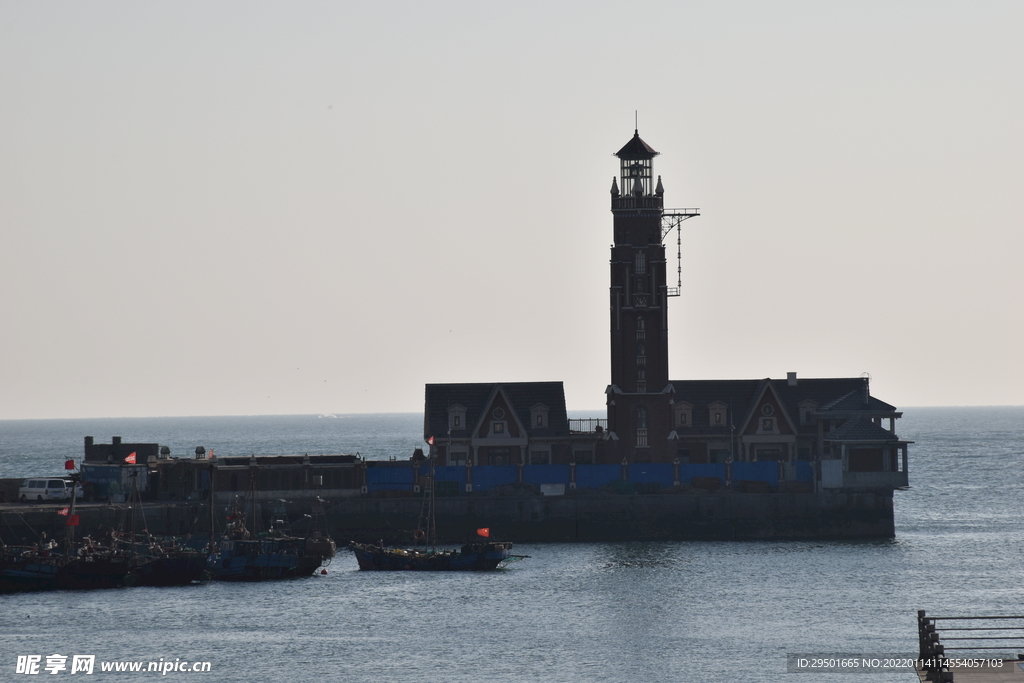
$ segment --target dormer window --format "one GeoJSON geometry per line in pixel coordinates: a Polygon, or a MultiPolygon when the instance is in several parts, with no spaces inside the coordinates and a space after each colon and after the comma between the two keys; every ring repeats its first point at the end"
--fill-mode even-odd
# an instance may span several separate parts
{"type": "Polygon", "coordinates": [[[808,400],[800,402],[799,406],[799,420],[801,424],[810,424],[814,420],[812,414],[817,408],[817,404],[813,401],[808,400]]]}
{"type": "Polygon", "coordinates": [[[724,403],[720,401],[715,401],[708,405],[709,413],[709,421],[712,426],[725,426],[727,423],[727,412],[728,406],[724,403]]]}
{"type": "Polygon", "coordinates": [[[691,426],[692,422],[692,404],[685,402],[679,402],[674,404],[672,408],[674,419],[674,424],[676,428],[685,428],[691,426]]]}
{"type": "Polygon", "coordinates": [[[449,406],[448,413],[448,425],[449,431],[456,431],[466,429],[466,408],[461,405],[449,406]]]}
{"type": "Polygon", "coordinates": [[[530,420],[534,428],[543,429],[548,427],[549,417],[549,410],[547,406],[542,404],[536,404],[530,408],[531,414],[530,420]]]}

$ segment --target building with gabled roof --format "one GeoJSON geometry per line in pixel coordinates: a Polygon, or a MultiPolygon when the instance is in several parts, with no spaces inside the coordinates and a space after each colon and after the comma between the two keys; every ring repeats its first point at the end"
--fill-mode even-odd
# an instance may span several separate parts
{"type": "MultiPolygon", "coordinates": [[[[429,443],[433,437],[433,450],[442,465],[495,465],[548,464],[566,462],[575,457],[582,461],[593,461],[596,437],[602,432],[573,430],[566,412],[563,383],[559,382],[508,382],[499,383],[427,384],[425,392],[424,437],[429,443]]],[[[600,425],[594,425],[595,430],[604,430],[600,425]]]]}
{"type": "Polygon", "coordinates": [[[613,229],[610,264],[610,382],[606,390],[606,422],[570,425],[561,382],[426,384],[424,439],[433,439],[433,453],[448,465],[623,464],[669,463],[686,465],[777,462],[781,477],[798,463],[813,463],[816,481],[840,481],[846,487],[856,480],[867,486],[895,487],[907,485],[907,442],[896,436],[895,421],[902,415],[892,406],[872,396],[866,377],[798,379],[794,372],[785,379],[716,380],[669,380],[668,301],[681,293],[681,281],[674,287],[669,284],[664,237],[684,220],[700,215],[698,209],[665,209],[663,180],[653,172],[653,158],[660,155],[634,131],[633,137],[615,153],[621,169],[611,186],[613,229]]]}

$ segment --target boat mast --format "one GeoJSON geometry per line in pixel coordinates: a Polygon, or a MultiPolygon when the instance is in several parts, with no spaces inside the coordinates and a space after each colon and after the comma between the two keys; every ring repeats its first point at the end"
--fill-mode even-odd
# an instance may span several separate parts
{"type": "Polygon", "coordinates": [[[209,466],[209,524],[210,522],[208,550],[211,554],[215,552],[215,515],[214,502],[215,498],[214,494],[215,468],[214,464],[210,461],[209,466]]]}
{"type": "Polygon", "coordinates": [[[433,552],[436,552],[437,539],[435,509],[435,487],[436,483],[435,476],[435,456],[431,455],[430,485],[429,506],[429,530],[433,552]]]}
{"type": "Polygon", "coordinates": [[[134,469],[131,473],[132,481],[132,496],[131,513],[130,536],[130,548],[129,557],[133,558],[135,554],[136,530],[137,507],[140,504],[137,483],[138,471],[134,469]]]}
{"type": "Polygon", "coordinates": [[[72,492],[66,529],[66,536],[65,559],[69,558],[72,553],[74,543],[75,529],[74,519],[76,506],[76,496],[78,484],[80,476],[78,473],[71,473],[72,487],[72,492]]]}

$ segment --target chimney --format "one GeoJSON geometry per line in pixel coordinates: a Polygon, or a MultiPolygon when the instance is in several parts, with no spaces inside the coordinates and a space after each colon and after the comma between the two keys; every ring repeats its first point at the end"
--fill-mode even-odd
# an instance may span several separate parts
{"type": "Polygon", "coordinates": [[[788,386],[797,386],[797,372],[787,372],[787,382],[788,386]]]}
{"type": "Polygon", "coordinates": [[[870,401],[869,381],[869,377],[863,377],[863,401],[864,405],[868,405],[870,401]]]}

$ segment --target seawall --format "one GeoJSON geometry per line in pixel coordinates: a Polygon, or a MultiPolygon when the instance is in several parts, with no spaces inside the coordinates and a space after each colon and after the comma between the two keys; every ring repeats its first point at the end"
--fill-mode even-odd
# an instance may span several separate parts
{"type": "MultiPolygon", "coordinates": [[[[490,528],[492,537],[520,542],[569,542],[707,540],[778,540],[894,537],[893,495],[888,491],[794,493],[790,492],[752,493],[724,490],[665,494],[612,494],[594,493],[560,496],[464,496],[436,499],[436,524],[441,542],[462,543],[480,528],[490,528]]],[[[410,543],[425,507],[422,497],[363,497],[343,498],[325,506],[328,530],[338,542],[383,540],[396,544],[410,543]]],[[[61,505],[31,505],[11,504],[1,506],[0,539],[7,543],[32,541],[44,530],[48,537],[63,537],[65,517],[56,514],[61,505]]],[[[136,524],[155,534],[180,535],[208,533],[209,509],[203,502],[144,504],[145,521],[136,524]]],[[[125,505],[85,504],[77,509],[80,520],[79,536],[123,525],[125,505]]],[[[295,500],[273,513],[273,517],[290,519],[292,530],[298,532],[308,523],[309,503],[295,500]]],[[[271,522],[269,505],[262,505],[264,529],[271,522]]],[[[217,504],[216,519],[224,520],[224,505],[217,504]]]]}

